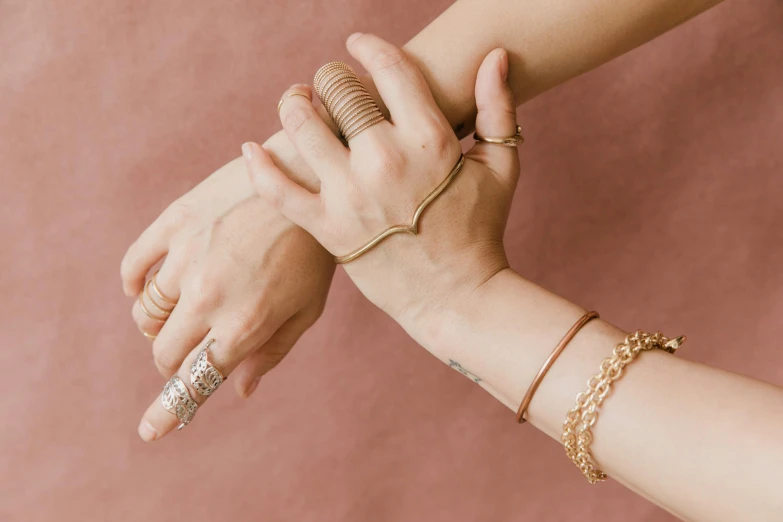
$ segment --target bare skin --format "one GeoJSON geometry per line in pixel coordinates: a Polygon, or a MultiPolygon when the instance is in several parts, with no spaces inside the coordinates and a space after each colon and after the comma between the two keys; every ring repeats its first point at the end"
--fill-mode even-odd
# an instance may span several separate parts
{"type": "MultiPolygon", "coordinates": [[[[319,317],[335,267],[329,254],[308,234],[255,194],[242,161],[233,160],[175,202],[131,246],[122,263],[123,288],[127,295],[137,297],[156,262],[163,261],[157,281],[164,294],[180,300],[176,309],[165,323],[150,319],[135,302],[132,314],[141,331],[159,335],[153,344],[153,355],[162,376],[167,378],[186,366],[207,337],[216,337],[213,353],[241,396],[252,394],[261,376],[283,358],[303,332],[319,317]]],[[[461,136],[473,130],[476,112],[474,88],[478,67],[488,52],[500,45],[508,51],[510,85],[516,104],[646,42],[715,4],[718,0],[644,0],[633,2],[559,0],[555,3],[509,0],[460,0],[452,6],[404,47],[405,57],[419,67],[449,125],[461,136]]],[[[321,184],[283,131],[272,136],[263,146],[286,176],[315,191],[321,184]]],[[[139,425],[139,435],[148,442],[168,434],[179,423],[154,399],[139,425]]],[[[396,56],[376,56],[378,64],[389,64],[396,56]]],[[[375,93],[372,78],[366,77],[368,88],[375,93]]]]}
{"type": "MultiPolygon", "coordinates": [[[[367,298],[390,315],[427,350],[485,388],[513,411],[551,349],[585,310],[527,280],[506,266],[502,240],[508,208],[520,170],[515,149],[478,142],[467,154],[462,171],[422,217],[427,231],[417,236],[397,235],[345,266],[346,272],[367,298]]],[[[779,441],[783,425],[783,388],[652,350],[644,353],[624,370],[600,410],[591,450],[596,464],[618,481],[682,519],[703,521],[778,520],[783,512],[783,453],[779,441]]],[[[399,54],[392,67],[378,67],[373,57],[394,55],[396,48],[372,35],[355,35],[347,41],[349,50],[371,73],[391,115],[391,122],[378,123],[351,140],[349,152],[320,119],[306,97],[295,97],[282,108],[281,120],[290,140],[321,181],[321,191],[313,193],[288,178],[258,144],[246,144],[242,149],[259,196],[310,233],[334,255],[341,255],[361,244],[389,223],[404,222],[405,210],[416,204],[450,169],[460,154],[458,139],[438,110],[424,80],[411,61],[399,54]]],[[[575,405],[575,397],[627,333],[604,321],[595,319],[579,332],[544,380],[528,409],[530,423],[559,440],[566,412],[575,405]]],[[[480,68],[475,88],[478,111],[476,129],[485,136],[510,136],[516,124],[512,93],[505,82],[509,65],[504,50],[491,51],[480,68]]]]}

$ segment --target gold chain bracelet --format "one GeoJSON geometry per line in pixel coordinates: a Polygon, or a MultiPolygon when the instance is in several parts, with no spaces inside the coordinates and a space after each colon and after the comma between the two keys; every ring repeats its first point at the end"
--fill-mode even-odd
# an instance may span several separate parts
{"type": "Polygon", "coordinates": [[[614,348],[612,356],[604,360],[600,366],[600,373],[590,378],[587,389],[576,396],[576,405],[568,413],[563,426],[564,430],[561,439],[567,455],[574,463],[591,484],[605,480],[607,476],[604,472],[596,468],[590,452],[590,444],[592,440],[592,429],[598,418],[598,409],[608,394],[612,383],[621,377],[624,368],[636,359],[643,350],[660,349],[673,354],[687,339],[683,336],[670,340],[659,332],[652,335],[638,330],[636,333],[628,335],[625,340],[614,348]]]}

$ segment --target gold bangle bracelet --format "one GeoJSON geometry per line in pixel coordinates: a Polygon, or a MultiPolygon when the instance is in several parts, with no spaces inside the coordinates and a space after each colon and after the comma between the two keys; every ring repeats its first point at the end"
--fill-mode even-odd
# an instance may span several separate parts
{"type": "Polygon", "coordinates": [[[607,479],[606,473],[597,468],[590,452],[590,444],[593,438],[592,429],[598,418],[598,409],[610,391],[612,383],[621,377],[625,367],[636,359],[643,350],[659,349],[673,354],[686,340],[685,335],[670,340],[660,333],[651,334],[638,331],[627,336],[624,341],[615,347],[611,356],[603,361],[600,366],[600,373],[590,378],[587,389],[576,396],[576,404],[568,413],[563,426],[564,430],[561,439],[566,453],[591,484],[607,479]]]}
{"type": "MultiPolygon", "coordinates": [[[[412,218],[410,225],[397,225],[390,227],[378,235],[360,248],[346,255],[334,257],[337,264],[344,264],[354,260],[369,251],[390,236],[399,233],[406,233],[414,235],[418,235],[418,222],[422,214],[428,205],[442,193],[453,180],[462,168],[465,160],[464,155],[461,154],[457,162],[448,175],[422,202],[416,209],[412,218]]],[[[353,132],[354,135],[362,130],[361,126],[353,132]]],[[[374,123],[368,122],[369,126],[374,123]]]]}
{"type": "Polygon", "coordinates": [[[517,422],[521,424],[526,422],[525,415],[532,399],[539,386],[557,358],[576,335],[590,320],[600,317],[598,312],[591,311],[584,314],[568,331],[545,361],[531,383],[518,409],[516,417],[517,422]]]}

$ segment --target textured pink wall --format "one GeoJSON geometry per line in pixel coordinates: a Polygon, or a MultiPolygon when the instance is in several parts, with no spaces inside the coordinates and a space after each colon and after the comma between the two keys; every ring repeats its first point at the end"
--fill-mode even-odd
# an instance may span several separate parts
{"type": "MultiPolygon", "coordinates": [[[[263,138],[278,128],[275,107],[279,95],[292,81],[307,81],[321,62],[343,57],[342,39],[353,30],[373,31],[402,44],[449,3],[444,0],[275,2],[251,1],[65,1],[12,0],[0,2],[0,229],[3,353],[0,444],[0,518],[3,522],[184,520],[275,521],[501,521],[558,520],[665,521],[672,517],[614,483],[590,488],[551,440],[527,426],[515,425],[512,414],[479,389],[417,348],[394,324],[368,305],[340,272],[324,317],[247,403],[227,391],[216,396],[191,428],[150,446],[135,436],[139,416],[163,383],[152,365],[149,346],[129,319],[130,302],[121,295],[118,268],[125,248],[167,203],[238,153],[241,141],[263,138]]],[[[783,271],[783,67],[783,4],[775,0],[731,1],[648,45],[527,104],[520,112],[528,140],[523,149],[523,173],[508,234],[511,259],[520,272],[626,327],[660,328],[692,338],[682,355],[783,385],[783,271]]]]}

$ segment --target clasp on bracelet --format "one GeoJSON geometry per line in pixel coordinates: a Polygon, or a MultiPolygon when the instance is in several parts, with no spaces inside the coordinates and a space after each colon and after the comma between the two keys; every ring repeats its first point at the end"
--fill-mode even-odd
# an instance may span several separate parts
{"type": "Polygon", "coordinates": [[[681,345],[687,340],[687,336],[679,336],[669,341],[664,345],[663,350],[669,353],[674,354],[681,345]]]}

